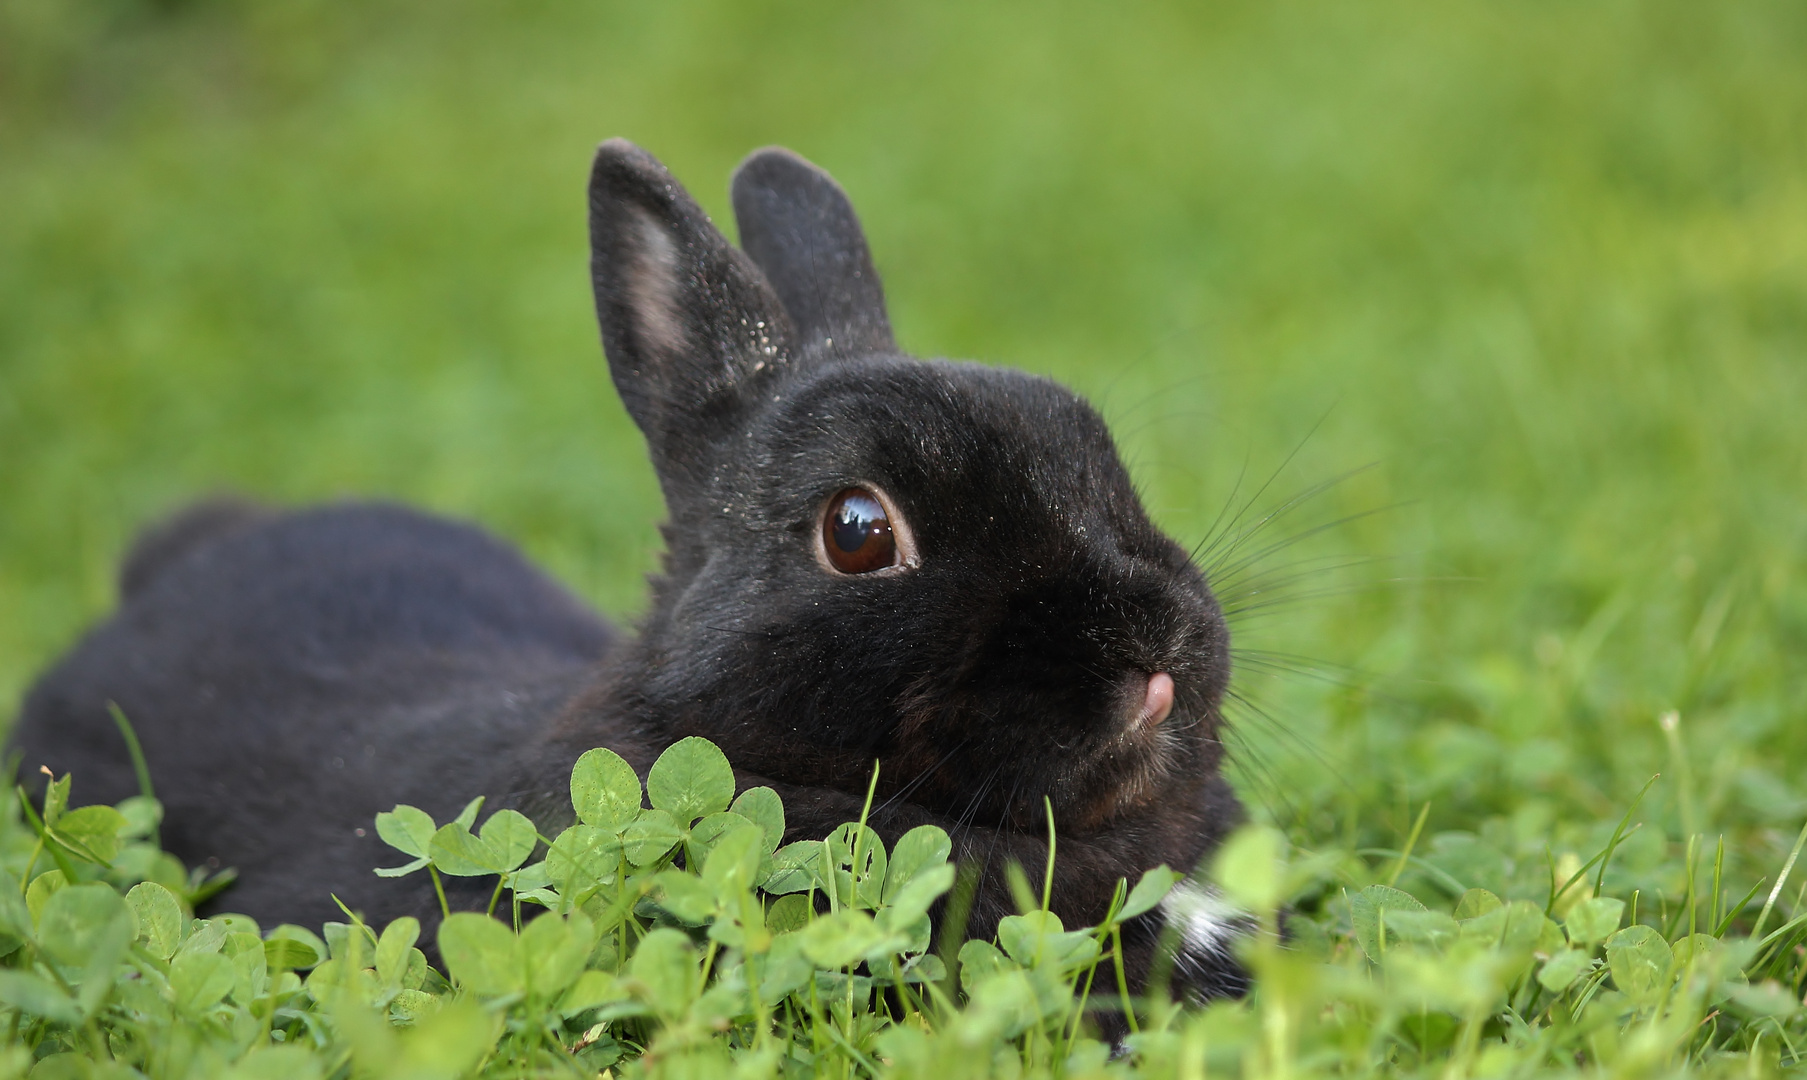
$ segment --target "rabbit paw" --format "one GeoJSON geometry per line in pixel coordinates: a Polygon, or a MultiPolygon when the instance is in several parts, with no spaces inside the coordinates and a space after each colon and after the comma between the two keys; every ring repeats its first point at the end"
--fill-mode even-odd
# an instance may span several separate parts
{"type": "Polygon", "coordinates": [[[1249,976],[1235,954],[1237,941],[1257,930],[1252,918],[1232,905],[1213,888],[1188,880],[1178,883],[1161,904],[1167,923],[1178,931],[1179,942],[1175,952],[1173,972],[1175,989],[1199,1001],[1243,995],[1249,989],[1249,976]]]}

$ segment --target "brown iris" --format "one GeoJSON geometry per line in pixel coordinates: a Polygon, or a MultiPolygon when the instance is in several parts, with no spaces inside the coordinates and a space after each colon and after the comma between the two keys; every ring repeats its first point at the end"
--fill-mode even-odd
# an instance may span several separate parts
{"type": "Polygon", "coordinates": [[[835,569],[848,574],[862,574],[898,564],[896,541],[884,505],[869,491],[862,488],[847,488],[829,500],[823,522],[823,544],[829,562],[835,569]]]}

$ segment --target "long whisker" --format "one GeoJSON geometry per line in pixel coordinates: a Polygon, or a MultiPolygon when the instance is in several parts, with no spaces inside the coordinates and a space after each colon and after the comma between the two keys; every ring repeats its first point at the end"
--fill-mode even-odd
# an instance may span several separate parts
{"type": "MultiPolygon", "coordinates": [[[[1222,561],[1235,553],[1235,549],[1226,550],[1220,560],[1208,569],[1213,580],[1222,579],[1235,580],[1236,576],[1247,568],[1278,552],[1333,529],[1396,509],[1405,504],[1399,503],[1360,511],[1307,528],[1243,555],[1233,562],[1222,561]]],[[[1279,520],[1277,516],[1263,521],[1279,520]]]]}
{"type": "Polygon", "coordinates": [[[989,868],[999,835],[1010,826],[1011,811],[1015,804],[1017,796],[1028,768],[1028,763],[1024,762],[1019,766],[1009,794],[1004,802],[1003,819],[998,828],[993,830],[992,838],[982,865],[989,868]]]}
{"type": "Polygon", "coordinates": [[[1306,601],[1361,594],[1406,584],[1419,584],[1445,582],[1471,582],[1479,579],[1465,577],[1409,577],[1403,578],[1381,579],[1276,596],[1224,609],[1225,618],[1240,626],[1245,625],[1252,619],[1269,615],[1277,611],[1306,601]]]}
{"type": "Polygon", "coordinates": [[[1257,519],[1236,533],[1219,538],[1219,542],[1229,540],[1223,546],[1206,549],[1205,554],[1215,555],[1203,565],[1214,574],[1222,573],[1228,560],[1246,544],[1264,531],[1311,501],[1369,470],[1376,467],[1376,463],[1369,463],[1303,488],[1266,511],[1257,519]]]}
{"type": "MultiPolygon", "coordinates": [[[[1196,327],[1182,326],[1172,326],[1168,330],[1154,336],[1147,346],[1131,361],[1120,366],[1102,392],[1092,396],[1103,411],[1107,411],[1112,417],[1112,427],[1116,426],[1117,422],[1141,407],[1146,401],[1134,406],[1126,413],[1108,407],[1115,390],[1124,378],[1155,356],[1172,341],[1183,334],[1196,333],[1196,327]]],[[[1206,377],[1202,375],[1184,381],[1181,385],[1202,381],[1206,377]]]]}
{"type": "MultiPolygon", "coordinates": [[[[1175,391],[1207,382],[1209,376],[1201,374],[1166,384],[1123,410],[1113,410],[1112,427],[1120,429],[1135,414],[1152,403],[1165,398],[1172,399],[1175,391]]],[[[1197,415],[1210,415],[1209,411],[1196,409],[1188,411],[1197,415]]]]}
{"type": "Polygon", "coordinates": [[[936,763],[911,780],[872,811],[874,816],[882,814],[893,805],[904,800],[945,765],[972,740],[970,734],[944,754],[936,763]]]}
{"type": "MultiPolygon", "coordinates": [[[[1220,597],[1236,591],[1248,574],[1264,560],[1317,534],[1358,519],[1363,515],[1355,514],[1299,532],[1240,558],[1235,557],[1248,543],[1311,499],[1316,498],[1371,467],[1371,465],[1354,469],[1300,491],[1235,535],[1210,536],[1193,549],[1191,558],[1209,580],[1220,597]]],[[[1335,556],[1318,556],[1319,561],[1335,556]]],[[[1379,513],[1378,509],[1362,513],[1379,513]]]]}
{"type": "Polygon", "coordinates": [[[1340,571],[1379,563],[1399,561],[1399,557],[1377,556],[1347,556],[1333,555],[1298,559],[1282,565],[1249,573],[1226,586],[1215,582],[1214,592],[1221,604],[1234,604],[1265,593],[1273,593],[1298,583],[1340,571]]]}
{"type": "Polygon", "coordinates": [[[1264,802],[1272,808],[1277,805],[1285,808],[1287,819],[1296,820],[1302,817],[1301,810],[1289,794],[1269,756],[1245,738],[1239,738],[1225,747],[1228,760],[1237,764],[1260,791],[1264,802]]]}
{"type": "MultiPolygon", "coordinates": [[[[1232,533],[1248,511],[1254,506],[1315,435],[1335,407],[1335,402],[1319,418],[1262,485],[1249,498],[1224,527],[1226,536],[1232,533]]],[[[1295,497],[1291,502],[1296,502],[1299,497],[1295,497]]]]}
{"type": "Polygon", "coordinates": [[[1263,723],[1268,730],[1315,760],[1340,779],[1342,774],[1338,766],[1318,748],[1300,736],[1262,704],[1240,691],[1228,690],[1225,695],[1239,707],[1263,723]]]}
{"type": "Polygon", "coordinates": [[[1242,670],[1252,669],[1258,674],[1271,677],[1296,676],[1340,687],[1348,687],[1365,680],[1367,673],[1348,667],[1293,654],[1267,653],[1257,650],[1233,650],[1232,655],[1235,666],[1242,670]]]}
{"type": "Polygon", "coordinates": [[[966,838],[970,835],[973,824],[982,802],[1005,767],[1006,762],[998,762],[986,775],[976,788],[973,794],[955,822],[958,846],[955,850],[963,850],[966,838]]]}
{"type": "Polygon", "coordinates": [[[1196,563],[1200,555],[1219,533],[1220,524],[1227,530],[1230,526],[1224,523],[1224,517],[1236,503],[1236,498],[1246,477],[1249,464],[1248,453],[1245,449],[1245,455],[1230,493],[1211,525],[1205,532],[1198,543],[1189,554],[1189,559],[1196,563]]]}

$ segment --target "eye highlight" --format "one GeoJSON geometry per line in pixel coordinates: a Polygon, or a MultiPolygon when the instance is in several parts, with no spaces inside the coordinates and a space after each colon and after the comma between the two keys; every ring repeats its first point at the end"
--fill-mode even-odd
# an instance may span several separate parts
{"type": "Polygon", "coordinates": [[[864,488],[853,487],[842,490],[827,502],[822,522],[822,549],[831,568],[847,574],[862,574],[902,564],[897,541],[886,507],[874,493],[864,488]]]}

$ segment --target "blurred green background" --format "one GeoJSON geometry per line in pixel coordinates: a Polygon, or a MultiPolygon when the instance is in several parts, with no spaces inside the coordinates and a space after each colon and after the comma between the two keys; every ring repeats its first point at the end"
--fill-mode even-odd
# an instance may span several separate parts
{"type": "Polygon", "coordinates": [[[1239,779],[1253,803],[1308,843],[1395,844],[1427,800],[1438,850],[1459,864],[1469,843],[1534,879],[1545,851],[1590,850],[1652,773],[1663,772],[1626,865],[1653,867],[1688,832],[1729,833],[1738,850],[1771,867],[1807,808],[1807,6],[1776,2],[969,4],[315,2],[311,0],[0,0],[0,715],[10,715],[31,676],[112,605],[114,564],[136,527],[192,497],[227,488],[292,503],[354,495],[394,497],[485,522],[616,617],[638,610],[661,511],[642,445],[609,387],[587,293],[583,184],[594,143],[623,134],[659,155],[727,229],[726,176],[750,148],[783,142],[833,171],[861,208],[906,348],[1010,364],[1061,378],[1102,405],[1159,522],[1189,542],[1341,477],[1242,544],[1258,565],[1223,588],[1240,610],[1239,779]]]}

